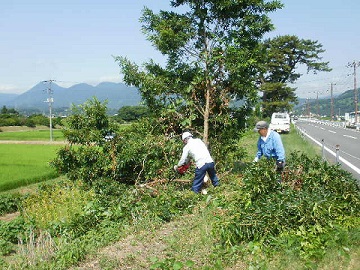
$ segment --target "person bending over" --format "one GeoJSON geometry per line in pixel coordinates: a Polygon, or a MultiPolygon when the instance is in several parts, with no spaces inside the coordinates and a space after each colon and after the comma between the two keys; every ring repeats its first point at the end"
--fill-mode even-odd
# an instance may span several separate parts
{"type": "Polygon", "coordinates": [[[192,158],[194,161],[196,166],[195,173],[192,186],[192,190],[196,193],[202,192],[206,194],[206,190],[202,191],[202,187],[204,182],[204,178],[207,172],[214,188],[219,185],[219,180],[216,174],[215,166],[213,158],[212,158],[208,149],[204,142],[198,138],[193,138],[193,135],[189,132],[184,132],[182,135],[182,140],[185,146],[184,146],[181,157],[177,165],[173,166],[176,171],[178,167],[188,163],[192,158]]]}

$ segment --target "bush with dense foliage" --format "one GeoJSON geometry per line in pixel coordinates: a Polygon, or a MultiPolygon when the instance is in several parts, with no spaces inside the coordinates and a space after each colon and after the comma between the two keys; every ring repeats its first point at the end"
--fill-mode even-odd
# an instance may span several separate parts
{"type": "Polygon", "coordinates": [[[338,245],[342,246],[347,234],[351,230],[358,230],[360,226],[360,190],[355,179],[347,172],[343,170],[337,165],[331,165],[317,158],[311,159],[304,155],[292,153],[287,162],[287,166],[282,174],[275,173],[273,163],[265,160],[246,168],[243,173],[241,183],[234,188],[231,193],[216,198],[215,202],[222,210],[214,230],[214,235],[220,235],[223,246],[228,247],[240,246],[250,242],[257,243],[269,252],[282,248],[293,250],[295,254],[305,259],[318,259],[322,257],[328,248],[338,245]]]}
{"type": "Polygon", "coordinates": [[[16,193],[14,193],[8,194],[4,193],[0,195],[0,215],[3,215],[7,213],[12,213],[17,211],[18,210],[18,206],[21,199],[22,198],[20,194],[16,193]]]}
{"type": "MultiPolygon", "coordinates": [[[[267,269],[261,267],[278,253],[292,254],[308,264],[310,268],[315,269],[314,264],[318,263],[329,249],[339,246],[346,256],[348,245],[354,245],[358,240],[350,239],[350,235],[358,235],[360,216],[360,205],[359,188],[351,175],[336,166],[295,153],[289,157],[286,170],[281,175],[274,172],[274,164],[262,159],[259,163],[250,165],[237,172],[233,172],[222,178],[222,185],[207,196],[198,196],[189,190],[190,183],[169,181],[155,181],[151,183],[135,185],[116,182],[110,178],[101,178],[95,179],[88,185],[73,181],[41,186],[38,192],[20,201],[21,216],[11,222],[0,222],[0,250],[3,255],[13,253],[19,240],[24,253],[16,255],[21,259],[21,267],[32,269],[66,269],[91,251],[118,239],[124,229],[144,223],[153,226],[170,221],[181,215],[190,214],[200,206],[212,215],[206,221],[213,223],[213,238],[219,249],[214,250],[210,257],[221,259],[221,266],[230,265],[235,257],[241,256],[245,262],[248,255],[252,254],[256,260],[247,263],[258,269],[267,269]],[[38,249],[40,245],[49,246],[47,254],[38,249]],[[31,259],[23,254],[39,254],[31,259]]],[[[167,265],[164,261],[156,264],[167,265]]],[[[20,263],[18,258],[12,263],[20,263]]],[[[3,266],[9,266],[3,261],[3,266]]]]}
{"type": "MultiPolygon", "coordinates": [[[[75,180],[79,179],[90,183],[99,178],[110,178],[116,181],[127,183],[142,183],[149,182],[159,179],[170,179],[176,176],[172,169],[180,157],[183,146],[180,137],[174,130],[173,124],[162,118],[144,118],[131,124],[126,128],[121,128],[111,121],[106,113],[106,104],[95,100],[89,101],[83,105],[73,108],[73,114],[65,120],[64,136],[70,144],[60,150],[57,157],[52,163],[59,173],[65,174],[71,179],[75,180]]],[[[218,171],[231,171],[234,162],[241,159],[245,154],[235,135],[239,133],[238,130],[227,131],[211,139],[209,147],[216,162],[218,171]],[[226,159],[217,158],[226,156],[226,159]]]]}

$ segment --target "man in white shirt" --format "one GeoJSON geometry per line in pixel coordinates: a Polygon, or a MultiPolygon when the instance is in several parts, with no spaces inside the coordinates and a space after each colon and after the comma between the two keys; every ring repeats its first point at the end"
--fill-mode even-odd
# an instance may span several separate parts
{"type": "MultiPolygon", "coordinates": [[[[202,191],[202,187],[204,182],[204,178],[207,172],[214,187],[219,186],[219,180],[216,174],[214,161],[211,156],[205,144],[202,140],[198,138],[194,138],[190,132],[184,132],[182,135],[182,140],[185,145],[183,149],[182,155],[179,162],[175,167],[176,170],[178,167],[188,163],[191,157],[195,162],[196,168],[192,187],[192,191],[198,193],[202,191]]],[[[203,193],[207,193],[204,190],[203,193]]]]}

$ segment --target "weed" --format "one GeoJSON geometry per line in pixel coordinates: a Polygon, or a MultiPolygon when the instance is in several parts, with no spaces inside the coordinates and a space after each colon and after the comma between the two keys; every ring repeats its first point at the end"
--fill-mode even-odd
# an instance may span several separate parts
{"type": "Polygon", "coordinates": [[[21,199],[21,195],[17,193],[12,193],[14,194],[0,194],[0,215],[4,215],[4,214],[16,212],[18,209],[19,203],[21,199]]]}
{"type": "Polygon", "coordinates": [[[39,261],[50,261],[55,255],[58,249],[56,244],[49,232],[43,231],[36,233],[32,230],[30,230],[29,234],[26,238],[25,241],[19,240],[19,247],[18,254],[23,258],[27,258],[25,264],[31,266],[36,266],[39,261]]]}
{"type": "Polygon", "coordinates": [[[22,204],[22,214],[27,222],[33,223],[38,229],[51,230],[59,233],[82,214],[86,206],[93,198],[93,194],[90,192],[85,192],[80,188],[81,183],[68,182],[65,184],[57,184],[50,186],[43,186],[43,189],[38,191],[38,193],[31,195],[25,199],[22,204]]]}
{"type": "Polygon", "coordinates": [[[186,267],[191,268],[194,264],[195,263],[190,260],[189,260],[184,263],[174,260],[176,259],[171,258],[167,258],[163,260],[159,260],[158,258],[154,257],[153,257],[150,259],[152,263],[150,269],[164,269],[162,270],[172,269],[177,270],[184,269],[184,267],[186,267]]]}

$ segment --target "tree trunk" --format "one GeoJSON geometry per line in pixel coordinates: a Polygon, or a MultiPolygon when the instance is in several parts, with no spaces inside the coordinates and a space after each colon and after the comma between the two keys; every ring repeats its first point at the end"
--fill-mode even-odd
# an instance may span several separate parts
{"type": "Polygon", "coordinates": [[[205,101],[204,120],[204,129],[203,140],[206,145],[208,145],[209,126],[210,105],[210,98],[211,84],[209,80],[207,80],[206,86],[205,101]]]}

